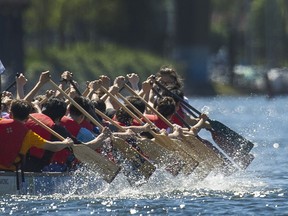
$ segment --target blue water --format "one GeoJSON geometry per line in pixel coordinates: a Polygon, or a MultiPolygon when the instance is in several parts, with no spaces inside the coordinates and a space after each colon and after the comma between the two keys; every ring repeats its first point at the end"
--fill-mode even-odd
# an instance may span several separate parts
{"type": "MultiPolygon", "coordinates": [[[[269,100],[263,97],[218,97],[216,98],[191,98],[190,103],[199,110],[206,105],[209,109],[210,118],[218,120],[252,141],[255,145],[251,152],[256,157],[246,171],[240,171],[228,177],[218,176],[210,176],[201,182],[197,182],[190,177],[179,176],[173,177],[159,169],[151,178],[148,183],[140,187],[130,187],[124,177],[120,175],[110,184],[104,183],[95,192],[84,187],[90,182],[81,181],[71,188],[67,189],[67,193],[46,196],[8,195],[0,197],[0,215],[22,215],[26,214],[39,215],[160,215],[288,215],[288,174],[287,170],[288,140],[288,97],[280,97],[269,100]]],[[[200,136],[210,139],[209,134],[203,131],[200,136]]],[[[95,179],[88,177],[86,181],[92,181],[95,179]]]]}

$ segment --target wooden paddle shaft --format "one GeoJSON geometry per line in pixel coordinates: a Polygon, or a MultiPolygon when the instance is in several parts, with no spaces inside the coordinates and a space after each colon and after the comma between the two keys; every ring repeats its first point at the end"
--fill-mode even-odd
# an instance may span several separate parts
{"type": "Polygon", "coordinates": [[[110,118],[99,110],[97,109],[95,109],[95,112],[99,115],[104,119],[108,121],[116,127],[119,131],[124,132],[126,131],[123,127],[110,118]]]}
{"type": "Polygon", "coordinates": [[[101,130],[103,129],[103,126],[97,121],[84,109],[76,102],[64,91],[56,84],[51,80],[50,79],[50,83],[60,92],[69,100],[71,104],[73,104],[77,109],[81,111],[83,115],[84,115],[94,124],[101,130]]]}
{"type": "MultiPolygon", "coordinates": [[[[175,145],[175,143],[169,137],[162,134],[157,134],[153,131],[152,130],[152,134],[157,142],[161,144],[161,146],[162,146],[175,154],[175,156],[179,156],[187,163],[184,166],[183,170],[184,174],[188,175],[192,173],[194,169],[198,166],[199,163],[184,151],[182,149],[178,148],[178,145],[175,145]]],[[[143,118],[145,118],[145,116],[132,104],[124,97],[119,93],[117,93],[117,97],[118,96],[126,103],[139,115],[143,118]]],[[[126,111],[135,115],[134,113],[130,111],[127,107],[122,104],[122,106],[125,110],[126,111]]],[[[148,118],[147,121],[150,125],[154,125],[148,118]]]]}

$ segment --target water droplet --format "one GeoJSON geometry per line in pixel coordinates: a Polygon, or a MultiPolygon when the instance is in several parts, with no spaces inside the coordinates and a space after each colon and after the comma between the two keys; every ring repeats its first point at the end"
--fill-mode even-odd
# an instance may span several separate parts
{"type": "Polygon", "coordinates": [[[180,204],[180,208],[182,209],[185,208],[185,204],[180,204]]]}
{"type": "Polygon", "coordinates": [[[130,209],[130,213],[132,214],[136,214],[138,211],[135,209],[130,209]]]}
{"type": "Polygon", "coordinates": [[[274,143],[273,146],[275,148],[279,148],[280,144],[279,146],[279,143],[274,143]]]}
{"type": "Polygon", "coordinates": [[[206,106],[204,106],[201,110],[201,112],[207,115],[209,115],[210,107],[206,106]]]}

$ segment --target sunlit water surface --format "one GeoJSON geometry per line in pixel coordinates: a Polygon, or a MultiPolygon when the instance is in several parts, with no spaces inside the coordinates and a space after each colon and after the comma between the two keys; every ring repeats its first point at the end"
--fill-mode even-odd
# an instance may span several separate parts
{"type": "MultiPolygon", "coordinates": [[[[77,180],[66,188],[64,193],[46,196],[42,195],[8,195],[0,197],[0,215],[22,215],[26,214],[51,215],[142,215],[257,215],[288,215],[288,174],[287,170],[288,118],[288,97],[281,97],[269,100],[263,97],[228,97],[224,98],[218,97],[216,98],[191,98],[190,103],[200,111],[204,106],[208,107],[210,118],[218,120],[252,141],[255,145],[251,152],[256,157],[246,171],[240,171],[228,177],[218,176],[210,176],[201,182],[196,182],[192,176],[188,177],[182,176],[173,177],[162,170],[157,170],[149,180],[149,182],[139,187],[131,187],[123,175],[118,175],[110,185],[101,181],[97,190],[88,189],[92,181],[97,181],[98,177],[91,173],[86,173],[79,175],[77,180]]],[[[199,135],[211,140],[210,134],[204,131],[199,135]]]]}

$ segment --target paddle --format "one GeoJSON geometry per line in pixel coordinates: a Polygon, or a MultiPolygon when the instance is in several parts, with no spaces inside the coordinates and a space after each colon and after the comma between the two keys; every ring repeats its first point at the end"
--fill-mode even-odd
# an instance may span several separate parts
{"type": "MultiPolygon", "coordinates": [[[[185,152],[178,148],[177,147],[173,141],[167,136],[163,134],[158,134],[153,131],[151,131],[151,133],[155,139],[155,142],[172,152],[174,152],[175,156],[181,157],[184,162],[183,173],[186,175],[190,175],[199,164],[196,160],[191,157],[185,152]]],[[[154,124],[135,107],[124,97],[119,93],[117,93],[118,98],[119,97],[126,103],[140,116],[148,123],[154,128],[154,124]]],[[[137,121],[141,124],[145,123],[140,119],[130,110],[120,102],[110,93],[106,90],[106,93],[108,93],[110,97],[114,99],[118,104],[120,106],[133,118],[137,120],[137,121]]]]}
{"type": "MultiPolygon", "coordinates": [[[[180,170],[182,169],[183,164],[181,161],[177,161],[176,158],[170,156],[172,152],[170,152],[161,146],[149,139],[136,136],[135,138],[136,142],[136,146],[140,148],[140,151],[147,155],[148,159],[155,163],[159,166],[167,166],[166,169],[168,171],[174,176],[178,175],[180,170]]],[[[101,116],[101,117],[107,121],[108,121],[113,125],[120,131],[125,132],[126,130],[121,126],[102,112],[96,109],[96,113],[101,116]]]]}
{"type": "MultiPolygon", "coordinates": [[[[125,162],[130,162],[131,165],[134,170],[138,173],[145,177],[145,180],[151,176],[154,172],[156,168],[144,157],[128,145],[125,141],[118,138],[118,139],[114,137],[111,139],[115,142],[112,143],[115,148],[120,152],[122,156],[126,158],[128,160],[125,162]],[[139,164],[139,160],[141,160],[142,164],[139,164]],[[132,165],[135,164],[135,166],[132,165]]],[[[100,122],[97,121],[85,110],[76,102],[60,88],[51,80],[50,79],[50,83],[60,92],[84,115],[95,125],[101,130],[103,127],[100,122]]],[[[129,181],[129,176],[127,173],[127,175],[129,181]]]]}
{"type": "MultiPolygon", "coordinates": [[[[233,158],[242,169],[246,168],[250,164],[254,157],[250,154],[248,154],[254,145],[253,143],[240,135],[219,121],[209,119],[207,120],[210,124],[212,129],[210,129],[212,136],[214,140],[218,145],[229,157],[233,158]]],[[[178,95],[174,94],[170,91],[167,88],[157,81],[155,82],[159,87],[168,92],[172,95],[177,98],[181,101],[183,107],[187,110],[192,110],[199,115],[202,113],[200,112],[180,97],[178,95]]]]}
{"type": "MultiPolygon", "coordinates": [[[[111,183],[120,171],[120,167],[87,146],[83,144],[74,144],[72,147],[73,152],[77,159],[78,159],[83,163],[87,165],[97,172],[98,173],[99,173],[102,178],[109,183],[111,183]]],[[[49,132],[60,140],[64,140],[65,138],[43,123],[42,122],[31,115],[29,115],[30,120],[31,119],[43,128],[49,132]]]]}

